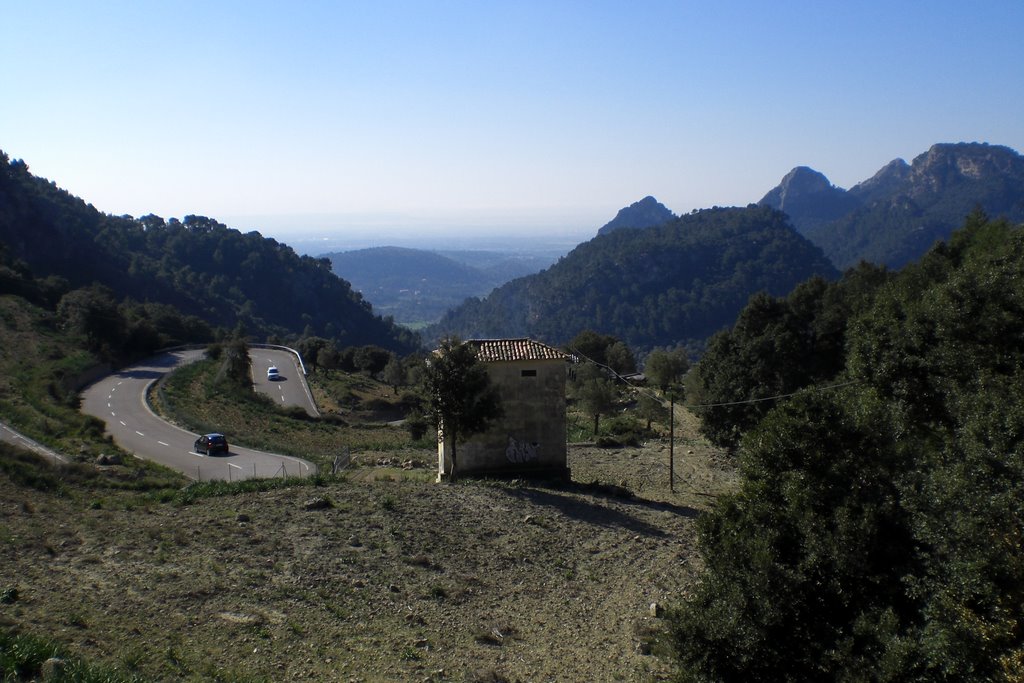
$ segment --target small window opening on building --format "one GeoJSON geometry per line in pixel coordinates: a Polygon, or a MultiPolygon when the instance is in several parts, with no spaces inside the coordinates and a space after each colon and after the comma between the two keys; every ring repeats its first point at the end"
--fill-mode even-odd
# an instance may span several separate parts
{"type": "Polygon", "coordinates": [[[521,371],[521,377],[536,377],[537,373],[536,369],[526,369],[521,371]]]}

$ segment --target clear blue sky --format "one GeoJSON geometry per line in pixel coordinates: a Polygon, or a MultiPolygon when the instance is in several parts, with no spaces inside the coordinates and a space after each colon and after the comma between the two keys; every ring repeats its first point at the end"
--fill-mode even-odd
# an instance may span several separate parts
{"type": "Polygon", "coordinates": [[[524,226],[523,230],[596,229],[622,207],[651,193],[676,213],[714,205],[742,205],[756,201],[796,165],[810,165],[844,188],[865,179],[895,157],[910,160],[936,142],[983,141],[1024,150],[1024,0],[739,2],[422,1],[418,2],[120,1],[12,2],[0,4],[0,149],[107,213],[172,217],[196,213],[272,236],[311,226],[379,229],[382,244],[395,226],[524,226]]]}

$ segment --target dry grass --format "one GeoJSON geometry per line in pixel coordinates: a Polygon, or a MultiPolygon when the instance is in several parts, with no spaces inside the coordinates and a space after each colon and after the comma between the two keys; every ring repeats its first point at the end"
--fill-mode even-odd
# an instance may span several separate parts
{"type": "Polygon", "coordinates": [[[694,519],[712,491],[697,491],[702,485],[727,486],[729,474],[712,468],[713,452],[693,443],[692,471],[683,465],[675,494],[660,486],[665,444],[657,441],[644,448],[609,451],[572,446],[569,463],[578,476],[576,485],[553,487],[516,482],[466,482],[447,486],[405,479],[402,469],[367,467],[359,471],[387,473],[387,477],[358,477],[315,488],[306,486],[201,499],[189,505],[142,503],[137,497],[111,492],[99,507],[22,486],[0,476],[0,554],[5,570],[0,591],[13,590],[17,600],[0,606],[2,624],[56,639],[87,658],[158,680],[535,681],[665,680],[672,668],[656,643],[662,620],[651,615],[650,603],[668,604],[690,585],[695,567],[694,519]],[[306,507],[314,496],[330,503],[306,507]]]}

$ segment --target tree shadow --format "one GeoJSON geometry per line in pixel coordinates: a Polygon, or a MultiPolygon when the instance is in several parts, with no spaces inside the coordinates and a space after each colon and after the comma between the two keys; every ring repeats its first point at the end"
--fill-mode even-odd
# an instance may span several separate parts
{"type": "Polygon", "coordinates": [[[181,363],[180,354],[171,352],[148,358],[112,374],[118,377],[136,379],[157,379],[181,363]]]}
{"type": "Polygon", "coordinates": [[[166,374],[167,371],[134,369],[114,373],[115,376],[119,378],[130,379],[158,379],[162,377],[166,374]]]}
{"type": "Polygon", "coordinates": [[[694,508],[636,498],[624,489],[600,485],[566,484],[555,486],[538,486],[501,489],[509,496],[538,505],[554,508],[567,517],[604,527],[624,528],[636,533],[651,537],[662,538],[667,536],[665,531],[642,520],[638,517],[600,502],[584,499],[583,495],[627,506],[641,507],[648,510],[663,511],[689,519],[695,518],[700,512],[694,508]]]}

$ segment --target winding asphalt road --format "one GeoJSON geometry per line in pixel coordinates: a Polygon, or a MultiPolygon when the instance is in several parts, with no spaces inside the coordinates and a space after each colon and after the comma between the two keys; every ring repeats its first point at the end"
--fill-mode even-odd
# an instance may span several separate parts
{"type": "MultiPolygon", "coordinates": [[[[146,390],[151,383],[179,365],[198,359],[204,351],[196,350],[167,353],[113,374],[88,387],[82,394],[82,411],[106,421],[108,432],[119,446],[141,458],[149,459],[181,472],[186,476],[198,480],[233,480],[287,476],[307,476],[316,472],[316,466],[303,460],[289,456],[267,453],[234,445],[232,434],[227,434],[231,447],[227,455],[204,456],[191,450],[197,435],[172,425],[158,417],[151,411],[145,399],[146,390]]],[[[251,349],[257,389],[266,393],[279,390],[264,385],[289,385],[289,393],[295,385],[305,385],[297,368],[285,381],[270,383],[266,382],[266,366],[262,370],[262,384],[259,380],[260,363],[281,363],[282,375],[292,372],[282,360],[290,363],[286,355],[266,355],[268,349],[251,349]]],[[[303,400],[308,394],[307,388],[303,400]]]]}
{"type": "Polygon", "coordinates": [[[250,360],[255,390],[267,395],[284,406],[298,406],[303,408],[310,416],[319,417],[307,384],[303,378],[302,371],[294,354],[283,349],[276,348],[250,347],[250,360]],[[279,371],[279,378],[273,381],[267,380],[267,369],[272,366],[277,367],[279,371]]]}

